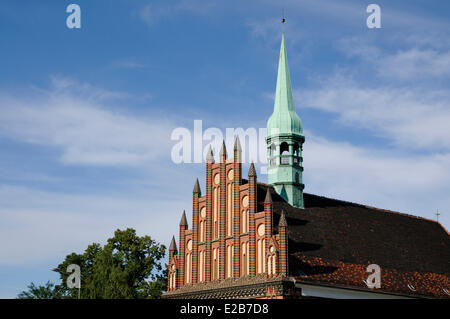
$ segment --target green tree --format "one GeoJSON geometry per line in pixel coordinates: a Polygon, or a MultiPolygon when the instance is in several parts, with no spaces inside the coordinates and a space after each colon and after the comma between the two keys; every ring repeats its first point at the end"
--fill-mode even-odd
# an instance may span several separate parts
{"type": "MultiPolygon", "coordinates": [[[[116,230],[113,237],[108,239],[103,247],[97,243],[90,244],[82,254],[72,253],[66,256],[65,260],[56,268],[60,274],[61,284],[57,286],[47,285],[43,288],[29,285],[39,296],[46,296],[50,294],[52,288],[58,287],[58,294],[55,298],[78,298],[78,288],[67,289],[66,280],[70,274],[65,271],[70,264],[79,264],[81,271],[81,285],[80,298],[105,299],[152,298],[159,298],[166,289],[167,281],[167,265],[162,264],[166,248],[153,240],[150,236],[137,237],[135,229],[129,228],[125,230],[116,230]],[[44,290],[40,295],[39,290],[44,290]]],[[[29,296],[23,292],[23,296],[29,296]]]]}
{"type": "Polygon", "coordinates": [[[56,285],[49,281],[41,286],[36,286],[33,282],[26,287],[29,289],[18,294],[17,298],[20,299],[59,299],[67,297],[65,289],[59,285],[56,285]]]}
{"type": "Polygon", "coordinates": [[[162,293],[167,289],[167,279],[168,269],[166,264],[165,269],[161,273],[156,275],[153,281],[146,281],[138,288],[139,298],[156,299],[161,297],[162,293]]]}
{"type": "MultiPolygon", "coordinates": [[[[167,275],[161,261],[165,255],[165,246],[157,243],[148,236],[138,237],[134,229],[129,228],[125,230],[116,230],[113,237],[108,240],[106,245],[102,247],[96,243],[89,245],[83,254],[77,254],[73,253],[67,256],[63,263],[59,264],[58,269],[64,270],[72,263],[80,265],[81,271],[81,298],[109,299],[122,298],[159,298],[166,289],[167,275]]],[[[63,271],[59,271],[64,284],[69,275],[63,271]]],[[[70,294],[75,298],[79,292],[73,288],[70,294]]]]}

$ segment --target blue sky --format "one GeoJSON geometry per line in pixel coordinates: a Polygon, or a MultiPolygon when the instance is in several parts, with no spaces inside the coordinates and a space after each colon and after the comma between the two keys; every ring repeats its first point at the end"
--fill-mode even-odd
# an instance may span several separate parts
{"type": "MultiPolygon", "coordinates": [[[[191,191],[197,176],[204,190],[204,164],[173,164],[170,155],[175,142],[170,139],[171,132],[179,126],[192,130],[194,120],[202,119],[204,128],[250,127],[263,128],[272,111],[281,33],[280,14],[284,6],[287,20],[284,27],[296,109],[302,120],[306,139],[304,147],[305,191],[433,219],[438,208],[442,225],[450,228],[450,41],[450,3],[446,1],[373,1],[381,7],[381,29],[367,29],[367,1],[201,1],[87,0],[5,1],[0,4],[0,248],[0,297],[13,298],[32,281],[39,284],[58,277],[49,270],[72,251],[81,252],[91,242],[103,243],[118,228],[134,227],[140,235],[148,234],[166,246],[177,229],[182,209],[191,217],[191,191]],[[81,6],[82,28],[78,30],[66,28],[66,8],[71,2],[81,6]]],[[[261,173],[258,180],[267,181],[261,173]]]]}

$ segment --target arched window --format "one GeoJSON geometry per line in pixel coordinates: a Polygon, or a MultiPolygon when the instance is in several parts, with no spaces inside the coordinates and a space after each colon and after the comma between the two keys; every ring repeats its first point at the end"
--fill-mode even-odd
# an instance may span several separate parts
{"type": "Polygon", "coordinates": [[[281,161],[280,159],[281,164],[289,164],[289,147],[287,143],[288,142],[284,142],[280,145],[280,149],[281,161]]]}
{"type": "Polygon", "coordinates": [[[299,144],[297,143],[295,143],[293,147],[294,163],[294,164],[298,164],[299,162],[299,155],[300,157],[299,148],[299,144]]]}
{"type": "Polygon", "coordinates": [[[280,154],[283,155],[289,155],[289,147],[287,142],[283,142],[282,144],[281,142],[280,149],[280,154]]]}
{"type": "Polygon", "coordinates": [[[276,256],[274,256],[276,255],[272,256],[272,271],[273,275],[276,275],[277,271],[276,270],[276,256]]]}
{"type": "Polygon", "coordinates": [[[213,256],[212,279],[215,280],[220,279],[218,278],[219,270],[219,257],[218,248],[214,248],[216,249],[213,249],[213,256]]]}
{"type": "Polygon", "coordinates": [[[275,248],[274,246],[270,246],[269,251],[269,255],[267,259],[267,263],[268,275],[276,275],[276,257],[275,248]]]}
{"type": "Polygon", "coordinates": [[[270,255],[267,259],[268,267],[268,274],[271,275],[272,273],[272,268],[271,257],[270,255]]]}
{"type": "Polygon", "coordinates": [[[294,143],[293,149],[294,155],[295,156],[299,156],[299,145],[298,143],[294,143]]]}
{"type": "Polygon", "coordinates": [[[273,142],[270,146],[269,155],[270,160],[269,164],[272,165],[276,165],[276,154],[277,156],[276,150],[276,146],[273,142]]]}
{"type": "Polygon", "coordinates": [[[268,257],[268,274],[271,275],[276,275],[276,256],[274,255],[268,257]]]}
{"type": "Polygon", "coordinates": [[[189,239],[186,244],[186,250],[187,252],[185,256],[186,260],[185,267],[186,267],[185,272],[185,282],[187,283],[191,283],[192,279],[192,241],[193,240],[189,239]]]}
{"type": "Polygon", "coordinates": [[[173,289],[174,287],[174,277],[172,272],[170,275],[169,286],[169,288],[173,289]]]}
{"type": "Polygon", "coordinates": [[[219,199],[219,195],[218,197],[219,192],[219,188],[215,186],[214,191],[214,200],[213,207],[214,205],[213,224],[213,238],[216,239],[218,238],[218,217],[219,199]]]}
{"type": "Polygon", "coordinates": [[[200,251],[199,258],[199,280],[201,283],[204,279],[204,263],[205,253],[204,251],[200,251]]]}
{"type": "Polygon", "coordinates": [[[226,218],[227,222],[226,232],[227,236],[231,236],[232,234],[232,197],[233,187],[233,183],[229,183],[228,185],[227,194],[227,214],[226,218]]]}
{"type": "Polygon", "coordinates": [[[228,278],[232,277],[232,245],[228,245],[227,248],[227,276],[228,278]]]}
{"type": "Polygon", "coordinates": [[[247,233],[248,231],[248,210],[246,209],[245,208],[242,212],[242,233],[247,233]]]}
{"type": "Polygon", "coordinates": [[[265,271],[265,241],[264,237],[265,233],[265,225],[266,224],[262,223],[257,226],[257,236],[258,236],[256,248],[256,261],[257,273],[264,273],[265,271]]]}
{"type": "Polygon", "coordinates": [[[262,251],[261,262],[263,266],[263,270],[262,271],[263,273],[266,272],[266,264],[265,260],[266,252],[266,243],[265,239],[263,239],[262,246],[262,251]]]}
{"type": "Polygon", "coordinates": [[[264,253],[263,255],[262,239],[258,239],[260,240],[257,240],[257,271],[258,273],[262,273],[263,271],[263,266],[262,268],[263,262],[262,262],[264,253]]]}
{"type": "Polygon", "coordinates": [[[242,246],[242,276],[248,275],[248,266],[249,268],[248,261],[248,245],[247,243],[243,243],[242,246]]]}
{"type": "Polygon", "coordinates": [[[192,273],[192,257],[191,253],[187,253],[189,254],[186,254],[186,272],[185,270],[186,278],[186,283],[191,283],[192,273]]]}
{"type": "Polygon", "coordinates": [[[200,223],[199,227],[200,235],[199,237],[200,243],[205,241],[206,235],[206,207],[202,207],[200,211],[200,223]]]}
{"type": "Polygon", "coordinates": [[[176,288],[176,267],[173,263],[170,269],[169,278],[169,289],[172,290],[176,288]]]}
{"type": "Polygon", "coordinates": [[[200,242],[204,242],[205,239],[204,234],[205,236],[204,222],[202,219],[200,222],[200,242]]]}

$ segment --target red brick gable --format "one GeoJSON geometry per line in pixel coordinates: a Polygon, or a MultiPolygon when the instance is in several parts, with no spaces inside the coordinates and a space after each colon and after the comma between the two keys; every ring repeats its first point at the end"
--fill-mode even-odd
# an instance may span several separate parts
{"type": "Polygon", "coordinates": [[[265,273],[267,268],[271,269],[267,277],[288,275],[288,246],[287,227],[283,227],[279,232],[273,233],[272,216],[272,203],[267,204],[260,210],[257,178],[255,167],[251,165],[247,180],[242,180],[242,165],[238,160],[240,156],[240,150],[235,148],[233,160],[227,160],[226,150],[221,152],[220,163],[214,163],[211,149],[208,153],[206,168],[206,188],[203,197],[197,180],[193,190],[192,226],[189,230],[184,216],[180,225],[179,244],[179,251],[169,256],[169,262],[172,266],[169,270],[169,278],[176,277],[176,286],[170,281],[168,290],[172,292],[186,285],[194,285],[201,282],[220,281],[245,277],[251,278],[265,273]],[[266,266],[270,261],[270,267],[266,266]]]}

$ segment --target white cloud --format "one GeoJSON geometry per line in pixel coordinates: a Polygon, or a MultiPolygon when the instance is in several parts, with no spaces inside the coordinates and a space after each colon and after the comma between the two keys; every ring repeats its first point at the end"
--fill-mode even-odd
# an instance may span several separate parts
{"type": "MultiPolygon", "coordinates": [[[[304,178],[306,186],[305,191],[312,193],[378,207],[426,217],[435,220],[435,213],[438,207],[442,213],[450,206],[450,199],[448,195],[450,191],[450,153],[422,155],[403,155],[391,151],[374,148],[357,147],[348,143],[330,141],[306,131],[307,140],[304,146],[304,178]]],[[[448,229],[450,225],[450,215],[443,214],[441,221],[448,229]]]]}
{"type": "Polygon", "coordinates": [[[417,48],[413,48],[408,50],[396,52],[395,54],[387,56],[379,61],[379,72],[381,76],[416,81],[421,79],[424,77],[439,77],[441,76],[450,77],[450,51],[444,52],[439,52],[435,50],[426,49],[422,50],[417,48]]]}
{"type": "Polygon", "coordinates": [[[0,133],[25,142],[61,148],[62,153],[60,159],[65,164],[111,165],[136,165],[155,160],[170,153],[170,131],[175,125],[169,120],[158,116],[143,118],[125,114],[126,99],[132,99],[130,95],[120,92],[113,92],[93,87],[88,84],[80,84],[70,79],[55,77],[53,81],[53,88],[48,92],[40,93],[33,98],[19,97],[0,93],[0,133]],[[116,100],[121,100],[122,107],[120,112],[117,107],[108,105],[115,105],[116,100]]]}
{"type": "Polygon", "coordinates": [[[71,78],[58,75],[51,75],[50,78],[51,82],[51,86],[50,90],[45,90],[35,87],[33,88],[37,91],[41,93],[41,98],[45,95],[50,96],[76,97],[98,103],[106,101],[121,100],[137,98],[126,92],[118,91],[112,91],[91,85],[90,83],[84,82],[79,82],[71,78]]]}
{"type": "Polygon", "coordinates": [[[450,118],[450,92],[443,90],[427,90],[415,88],[363,88],[351,81],[332,78],[324,84],[322,88],[309,90],[294,90],[295,99],[300,102],[297,106],[318,109],[339,115],[337,121],[343,125],[367,129],[375,135],[387,138],[406,149],[415,149],[438,150],[450,149],[450,132],[449,128],[450,118]]]}
{"type": "Polygon", "coordinates": [[[139,169],[138,177],[135,172],[120,177],[108,175],[108,170],[103,170],[105,187],[90,185],[83,187],[85,177],[74,178],[71,171],[64,170],[62,176],[54,172],[49,176],[47,171],[37,172],[35,167],[23,172],[15,167],[1,169],[5,171],[0,189],[0,241],[11,244],[0,246],[0,266],[21,265],[35,265],[51,260],[57,260],[74,251],[80,252],[93,242],[103,242],[112,235],[115,229],[131,227],[136,229],[140,235],[149,234],[162,243],[168,244],[172,234],[177,234],[177,225],[182,209],[190,207],[190,196],[179,195],[185,192],[189,193],[194,183],[194,176],[197,166],[190,166],[190,170],[183,170],[182,165],[176,166],[170,159],[172,121],[157,115],[145,112],[146,116],[138,116],[136,110],[125,108],[138,97],[122,92],[113,92],[75,81],[69,78],[52,77],[52,87],[48,90],[37,89],[22,96],[0,93],[0,134],[19,141],[56,148],[62,152],[59,159],[63,164],[114,166],[131,166],[139,169]],[[31,185],[58,187],[58,191],[48,191],[31,185]],[[66,186],[73,183],[77,192],[66,186]],[[15,185],[8,185],[6,181],[13,181],[15,185]]]}
{"type": "Polygon", "coordinates": [[[61,260],[68,254],[72,252],[82,252],[91,242],[99,242],[104,243],[107,238],[111,237],[116,229],[124,229],[130,227],[136,229],[139,235],[150,235],[159,242],[167,245],[170,239],[170,234],[177,232],[177,222],[180,216],[180,207],[184,204],[174,198],[170,202],[153,198],[124,195],[107,196],[76,194],[65,194],[38,190],[30,188],[5,185],[0,185],[0,241],[4,244],[0,245],[0,266],[23,265],[31,265],[40,263],[47,260],[61,260]]]}
{"type": "MultiPolygon", "coordinates": [[[[10,244],[0,246],[0,265],[31,265],[61,258],[73,251],[80,252],[91,242],[102,242],[111,236],[114,229],[130,227],[135,228],[140,235],[149,234],[158,241],[167,244],[173,234],[177,235],[178,222],[182,208],[186,208],[189,216],[192,183],[186,183],[185,170],[169,176],[170,180],[181,174],[180,180],[176,186],[178,196],[159,196],[167,189],[167,185],[161,185],[159,189],[148,189],[148,195],[144,190],[135,193],[81,194],[68,194],[8,185],[0,185],[0,241],[10,244]],[[190,185],[179,188],[180,183],[190,185]]],[[[447,195],[450,191],[450,154],[405,156],[386,151],[355,146],[350,144],[330,141],[306,131],[307,141],[304,148],[304,158],[306,191],[312,193],[433,218],[435,209],[440,208],[443,214],[441,219],[444,225],[449,226],[450,222],[444,208],[450,206],[450,200],[447,195]]]]}
{"type": "MultiPolygon", "coordinates": [[[[365,37],[357,37],[343,38],[336,42],[337,48],[349,57],[359,57],[366,68],[368,68],[378,76],[384,79],[388,79],[416,84],[426,81],[450,77],[450,49],[448,45],[444,45],[442,35],[430,34],[425,34],[415,42],[411,44],[412,39],[416,39],[417,35],[399,39],[399,35],[394,34],[383,40],[384,48],[375,38],[365,37]],[[389,48],[394,41],[397,48],[393,53],[389,48]],[[398,48],[402,46],[406,48],[398,48]]],[[[450,39],[447,35],[447,44],[450,39]]]]}

